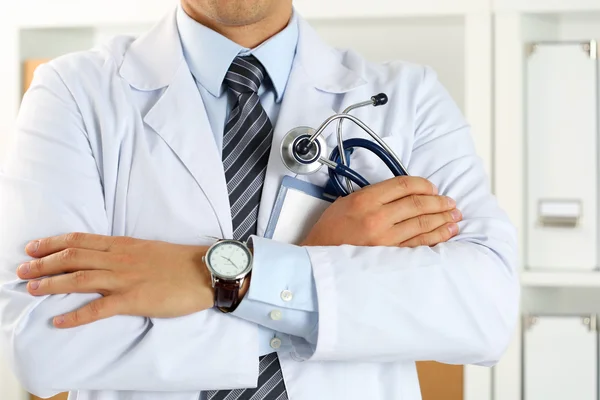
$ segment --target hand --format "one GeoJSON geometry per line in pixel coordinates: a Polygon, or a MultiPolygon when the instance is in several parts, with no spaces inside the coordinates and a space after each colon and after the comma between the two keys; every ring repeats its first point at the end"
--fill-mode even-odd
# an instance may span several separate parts
{"type": "Polygon", "coordinates": [[[407,247],[432,246],[446,241],[458,234],[458,222],[462,220],[462,214],[457,210],[455,201],[447,197],[437,195],[438,191],[432,183],[423,178],[403,176],[391,179],[362,189],[348,196],[336,200],[323,214],[301,245],[306,246],[336,246],[344,244],[358,246],[392,246],[407,247]]]}
{"type": "Polygon", "coordinates": [[[204,247],[177,245],[163,242],[139,240],[126,237],[112,237],[75,233],[31,242],[26,249],[27,253],[36,259],[19,267],[17,273],[21,279],[29,280],[28,291],[35,296],[75,293],[100,293],[102,297],[73,312],[54,318],[54,326],[61,328],[68,328],[86,324],[116,315],[130,315],[160,318],[180,317],[213,307],[214,297],[210,275],[201,258],[208,249],[204,247]]]}

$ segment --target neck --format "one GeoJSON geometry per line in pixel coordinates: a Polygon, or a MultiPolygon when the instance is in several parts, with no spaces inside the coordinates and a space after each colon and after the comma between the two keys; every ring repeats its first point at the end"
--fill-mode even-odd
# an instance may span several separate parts
{"type": "Polygon", "coordinates": [[[203,25],[217,32],[243,47],[251,49],[256,47],[281,31],[287,26],[292,14],[292,3],[287,1],[280,0],[275,2],[274,9],[264,18],[258,21],[243,25],[228,25],[208,17],[199,10],[197,10],[190,6],[188,2],[182,2],[183,9],[193,19],[203,25]]]}

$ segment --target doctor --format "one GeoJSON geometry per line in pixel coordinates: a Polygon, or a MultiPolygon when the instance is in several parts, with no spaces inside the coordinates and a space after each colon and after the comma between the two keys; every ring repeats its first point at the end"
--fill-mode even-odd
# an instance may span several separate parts
{"type": "MultiPolygon", "coordinates": [[[[0,179],[0,319],[2,342],[14,371],[26,389],[44,398],[68,390],[76,400],[195,400],[199,399],[306,400],[418,400],[421,394],[414,361],[429,360],[458,364],[495,365],[508,345],[517,318],[518,300],[516,233],[491,194],[482,165],[474,151],[468,124],[430,69],[406,63],[371,64],[352,51],[338,51],[326,45],[293,9],[291,0],[183,0],[181,5],[140,39],[122,37],[92,51],[65,56],[40,68],[20,110],[15,144],[0,179]],[[333,203],[302,243],[280,243],[262,238],[282,177],[289,173],[279,159],[279,145],[286,132],[299,125],[316,126],[333,113],[384,90],[391,98],[386,108],[362,108],[356,114],[387,140],[414,177],[395,178],[369,152],[355,152],[351,164],[374,185],[333,203]],[[241,267],[245,279],[211,286],[214,270],[241,267]],[[211,237],[250,241],[253,260],[235,242],[224,248],[211,237]],[[210,246],[220,255],[203,260],[210,246]]],[[[327,182],[326,170],[304,179],[321,186],[327,182]]],[[[362,135],[347,124],[348,136],[362,135]]]]}

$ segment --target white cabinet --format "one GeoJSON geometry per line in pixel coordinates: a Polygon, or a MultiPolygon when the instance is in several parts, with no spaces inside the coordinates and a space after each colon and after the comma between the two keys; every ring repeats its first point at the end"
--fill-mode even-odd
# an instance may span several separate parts
{"type": "Polygon", "coordinates": [[[598,335],[594,317],[548,317],[528,317],[524,325],[525,330],[523,339],[524,355],[523,359],[524,365],[524,395],[523,400],[597,400],[598,354],[598,335]]]}
{"type": "Polygon", "coordinates": [[[526,62],[526,84],[527,220],[527,267],[533,269],[590,270],[597,268],[598,238],[598,75],[597,45],[595,41],[582,42],[546,42],[529,44],[526,62]]]}
{"type": "MultiPolygon", "coordinates": [[[[600,40],[600,2],[596,0],[494,0],[495,25],[494,46],[494,191],[501,205],[507,212],[519,233],[519,260],[523,299],[521,309],[523,313],[535,315],[598,315],[600,311],[600,273],[598,269],[598,230],[597,226],[598,192],[597,132],[590,133],[598,117],[598,106],[593,111],[597,60],[592,59],[581,45],[594,39],[600,40]],[[566,223],[580,213],[580,222],[574,228],[566,223]],[[540,223],[540,214],[545,222],[556,225],[544,230],[540,223]],[[560,128],[558,142],[549,136],[560,128]],[[534,52],[529,54],[531,43],[539,44],[534,52]],[[532,133],[532,127],[544,127],[537,133],[532,133]],[[544,209],[540,210],[541,199],[551,200],[543,204],[544,209]],[[592,237],[580,235],[583,231],[591,233],[592,237]],[[566,119],[572,117],[582,118],[571,122],[566,119]],[[539,110],[542,105],[548,109],[544,113],[539,110]],[[582,172],[582,165],[591,167],[582,172]]],[[[531,400],[535,365],[544,373],[548,373],[548,367],[562,368],[563,359],[553,353],[554,345],[527,347],[540,325],[534,325],[531,330],[519,323],[511,344],[494,370],[493,396],[495,400],[531,400]],[[536,350],[545,360],[532,366],[523,363],[525,357],[533,357],[536,350]]],[[[573,391],[562,396],[561,400],[580,400],[574,383],[590,371],[584,361],[569,371],[570,381],[564,384],[573,391]]],[[[545,374],[547,386],[554,388],[554,379],[545,374]]],[[[550,396],[537,398],[553,400],[560,390],[550,396]]],[[[574,317],[573,327],[584,328],[574,317]]],[[[597,385],[598,375],[595,371],[592,384],[597,385]]]]}

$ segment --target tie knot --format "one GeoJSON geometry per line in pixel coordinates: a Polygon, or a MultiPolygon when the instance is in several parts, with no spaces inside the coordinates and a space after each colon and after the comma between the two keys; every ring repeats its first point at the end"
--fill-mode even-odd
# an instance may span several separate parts
{"type": "Polygon", "coordinates": [[[244,93],[257,93],[264,78],[266,73],[264,68],[262,65],[254,56],[250,55],[251,56],[239,56],[235,58],[226,75],[224,81],[227,86],[238,95],[244,93]]]}

